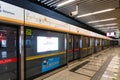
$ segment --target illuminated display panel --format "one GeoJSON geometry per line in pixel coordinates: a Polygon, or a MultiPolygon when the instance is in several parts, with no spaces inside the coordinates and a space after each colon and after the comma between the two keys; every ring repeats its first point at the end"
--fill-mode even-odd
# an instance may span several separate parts
{"type": "Polygon", "coordinates": [[[37,52],[41,52],[52,51],[58,50],[58,38],[56,37],[46,37],[38,36],[37,39],[37,52]]]}
{"type": "Polygon", "coordinates": [[[115,32],[107,32],[107,36],[110,37],[115,37],[115,32]]]}

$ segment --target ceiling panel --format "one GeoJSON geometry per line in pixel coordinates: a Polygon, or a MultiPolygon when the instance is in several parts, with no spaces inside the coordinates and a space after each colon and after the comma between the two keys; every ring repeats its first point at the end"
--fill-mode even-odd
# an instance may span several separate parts
{"type": "Polygon", "coordinates": [[[83,17],[79,18],[76,17],[77,15],[75,16],[71,16],[74,18],[87,24],[94,27],[96,25],[100,25],[113,23],[117,23],[119,25],[117,25],[119,29],[120,21],[120,11],[119,4],[119,0],[77,0],[73,3],[71,3],[66,5],[59,8],[56,8],[57,10],[67,15],[68,15],[73,11],[75,11],[75,8],[77,4],[79,7],[79,11],[78,15],[82,15],[83,14],[90,13],[102,10],[113,8],[115,8],[115,10],[111,11],[98,14],[90,16],[83,17]],[[92,23],[88,23],[89,21],[100,20],[104,19],[108,19],[109,18],[117,18],[117,20],[109,21],[102,22],[92,23]]]}
{"type": "MultiPolygon", "coordinates": [[[[73,18],[75,18],[75,19],[85,23],[97,29],[103,30],[100,28],[95,27],[93,26],[100,25],[109,24],[113,23],[117,23],[117,26],[119,30],[120,28],[120,0],[76,0],[70,3],[60,7],[56,6],[59,4],[67,1],[69,0],[37,0],[39,4],[40,3],[43,4],[49,7],[53,7],[52,8],[57,10],[58,11],[63,13],[73,18]],[[77,18],[78,15],[84,15],[82,14],[92,13],[97,11],[106,10],[104,9],[109,9],[111,8],[115,8],[114,10],[107,12],[102,13],[89,16],[88,16],[77,18]],[[117,18],[116,20],[108,21],[93,23],[87,23],[90,21],[101,20],[105,19],[109,19],[110,18],[117,18]],[[78,7],[78,14],[74,16],[70,16],[70,13],[76,10],[76,4],[78,7]]],[[[106,26],[104,27],[107,29],[108,29],[109,32],[109,28],[107,28],[106,27],[106,26]]],[[[113,27],[111,26],[107,26],[108,27],[113,27]]]]}

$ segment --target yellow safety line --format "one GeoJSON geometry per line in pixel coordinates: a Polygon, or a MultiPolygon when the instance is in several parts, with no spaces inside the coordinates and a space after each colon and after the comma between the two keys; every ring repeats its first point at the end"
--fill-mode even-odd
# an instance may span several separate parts
{"type": "Polygon", "coordinates": [[[54,56],[62,54],[63,54],[67,53],[64,51],[62,52],[52,53],[50,54],[40,55],[27,57],[26,60],[32,60],[42,58],[47,57],[54,56]]]}
{"type": "Polygon", "coordinates": [[[87,48],[82,48],[83,50],[87,50],[87,48]]]}

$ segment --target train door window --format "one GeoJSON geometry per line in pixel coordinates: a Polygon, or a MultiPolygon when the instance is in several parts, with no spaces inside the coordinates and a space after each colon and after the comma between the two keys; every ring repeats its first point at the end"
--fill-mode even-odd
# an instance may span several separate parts
{"type": "Polygon", "coordinates": [[[17,76],[18,74],[18,62],[17,64],[18,60],[17,62],[18,58],[18,46],[17,48],[18,40],[18,36],[17,38],[18,34],[17,36],[18,31],[17,27],[15,27],[11,25],[0,24],[0,79],[3,80],[18,80],[17,76]]]}

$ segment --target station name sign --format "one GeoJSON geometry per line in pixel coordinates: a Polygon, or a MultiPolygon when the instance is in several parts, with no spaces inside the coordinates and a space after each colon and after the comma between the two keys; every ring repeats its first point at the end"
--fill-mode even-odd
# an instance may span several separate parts
{"type": "Polygon", "coordinates": [[[4,17],[9,18],[20,20],[22,20],[23,22],[24,18],[24,9],[21,8],[8,3],[1,1],[0,2],[0,16],[4,17]]]}

